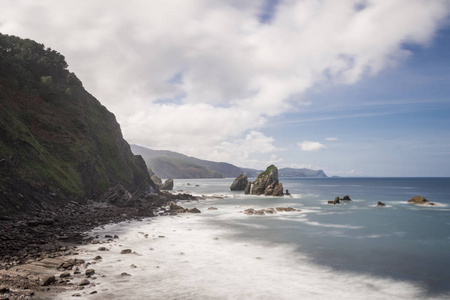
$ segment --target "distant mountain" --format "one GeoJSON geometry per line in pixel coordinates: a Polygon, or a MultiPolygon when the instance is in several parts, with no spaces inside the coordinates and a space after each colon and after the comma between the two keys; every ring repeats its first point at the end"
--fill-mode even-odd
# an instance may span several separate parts
{"type": "MultiPolygon", "coordinates": [[[[308,177],[321,178],[325,178],[328,176],[322,171],[324,170],[313,170],[305,168],[300,168],[298,169],[294,168],[280,168],[282,169],[278,169],[278,175],[280,178],[283,177],[308,177]]],[[[247,168],[242,168],[240,169],[246,173],[248,177],[257,177],[258,173],[262,172],[262,170],[251,169],[247,168]]]]}
{"type": "Polygon", "coordinates": [[[313,170],[305,168],[295,169],[297,168],[282,168],[280,169],[279,170],[279,177],[318,177],[323,178],[327,177],[323,170],[313,170]]]}
{"type": "Polygon", "coordinates": [[[190,157],[180,153],[166,150],[153,150],[140,146],[131,144],[132,152],[136,155],[141,155],[149,167],[161,178],[224,178],[228,177],[235,178],[244,172],[241,169],[231,164],[223,162],[215,162],[206,160],[202,160],[194,157],[190,157]],[[171,158],[171,160],[167,160],[167,158],[171,158]]]}
{"type": "Polygon", "coordinates": [[[223,174],[200,165],[176,158],[164,157],[154,157],[156,158],[149,159],[148,163],[154,173],[158,176],[162,178],[171,178],[175,179],[184,178],[224,178],[223,174]]]}
{"type": "MultiPolygon", "coordinates": [[[[136,155],[141,155],[147,164],[159,178],[235,178],[241,174],[246,173],[248,177],[255,177],[263,170],[259,170],[248,168],[240,168],[234,165],[228,163],[203,160],[193,157],[187,156],[183,154],[166,150],[154,150],[137,145],[131,144],[131,150],[136,155]]],[[[303,168],[299,169],[291,168],[279,168],[279,177],[328,177],[322,170],[314,170],[303,168]]]]}

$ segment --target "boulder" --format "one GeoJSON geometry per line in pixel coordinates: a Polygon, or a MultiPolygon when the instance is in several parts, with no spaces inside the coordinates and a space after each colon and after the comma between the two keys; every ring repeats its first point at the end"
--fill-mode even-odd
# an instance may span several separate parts
{"type": "Polygon", "coordinates": [[[339,200],[347,201],[351,201],[350,196],[346,195],[341,199],[339,200]]]}
{"type": "Polygon", "coordinates": [[[248,180],[247,175],[243,174],[241,174],[234,180],[230,187],[230,190],[235,191],[244,191],[246,188],[248,184],[248,180]]]}
{"type": "Polygon", "coordinates": [[[380,201],[377,202],[377,207],[383,207],[387,205],[385,204],[380,201]]]}
{"type": "Polygon", "coordinates": [[[283,193],[283,187],[279,185],[278,174],[278,170],[273,164],[267,168],[264,172],[260,173],[254,182],[252,187],[251,194],[256,195],[262,195],[260,194],[269,195],[274,195],[274,191],[276,190],[276,196],[281,196],[283,193]],[[281,189],[281,194],[280,192],[281,189]]]}
{"type": "Polygon", "coordinates": [[[160,190],[173,190],[174,184],[173,179],[170,178],[168,179],[160,186],[160,190]]]}
{"type": "Polygon", "coordinates": [[[47,286],[57,281],[56,280],[56,279],[54,275],[49,275],[51,276],[47,276],[43,278],[41,282],[41,286],[47,286]]]}
{"type": "Polygon", "coordinates": [[[121,254],[129,254],[133,251],[130,249],[123,249],[121,252],[121,254]]]}
{"type": "Polygon", "coordinates": [[[95,274],[95,270],[93,269],[88,269],[85,271],[85,275],[87,276],[90,276],[94,274],[95,274]]]}
{"type": "Polygon", "coordinates": [[[200,213],[202,212],[198,209],[194,207],[195,208],[188,209],[188,213],[200,213]]]}
{"type": "Polygon", "coordinates": [[[66,278],[71,276],[70,272],[64,272],[60,274],[60,278],[66,278]]]}
{"type": "Polygon", "coordinates": [[[90,284],[90,281],[87,279],[83,279],[79,284],[79,286],[85,286],[90,284]]]}
{"type": "Polygon", "coordinates": [[[430,202],[422,196],[415,196],[406,202],[418,205],[435,205],[435,203],[431,202],[430,202]]]}

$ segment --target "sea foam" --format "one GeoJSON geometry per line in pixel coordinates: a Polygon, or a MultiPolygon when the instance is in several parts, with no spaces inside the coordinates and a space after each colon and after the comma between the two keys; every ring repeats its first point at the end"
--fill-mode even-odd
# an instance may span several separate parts
{"type": "MultiPolygon", "coordinates": [[[[378,277],[338,271],[314,264],[306,256],[296,251],[296,247],[288,244],[259,243],[255,240],[245,241],[233,239],[233,230],[219,222],[213,226],[211,222],[205,222],[205,216],[195,215],[183,215],[172,217],[161,217],[141,222],[123,223],[105,226],[105,228],[93,231],[92,235],[118,234],[120,238],[108,246],[109,251],[101,252],[97,250],[100,245],[87,245],[80,248],[81,254],[77,257],[90,260],[99,254],[103,257],[102,261],[88,268],[95,268],[97,280],[91,280],[97,285],[78,292],[86,299],[423,299],[423,292],[419,287],[409,283],[378,277]],[[122,249],[133,249],[134,254],[120,254],[122,249]],[[120,276],[124,271],[132,276],[120,276]],[[133,263],[137,268],[130,268],[133,263]],[[99,293],[90,295],[95,290],[99,293]]],[[[75,291],[68,291],[59,295],[57,299],[67,299],[75,291]]],[[[82,279],[73,279],[75,284],[82,279]]]]}

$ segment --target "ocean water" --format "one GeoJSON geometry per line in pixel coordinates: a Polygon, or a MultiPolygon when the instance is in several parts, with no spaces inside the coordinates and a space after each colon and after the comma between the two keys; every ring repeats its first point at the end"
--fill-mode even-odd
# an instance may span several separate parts
{"type": "MultiPolygon", "coordinates": [[[[201,179],[175,180],[175,190],[208,196],[206,200],[179,203],[186,208],[198,207],[202,214],[184,214],[145,219],[140,221],[108,225],[89,233],[93,235],[117,234],[120,238],[111,243],[102,245],[108,247],[109,251],[98,252],[99,244],[80,247],[79,257],[90,261],[97,255],[101,255],[104,260],[88,267],[96,269],[95,285],[79,291],[68,291],[58,295],[58,299],[66,299],[76,292],[86,299],[450,299],[450,178],[282,178],[283,186],[290,191],[293,197],[275,197],[253,196],[228,190],[233,179],[201,179]],[[274,215],[250,216],[241,213],[246,208],[260,208],[281,207],[297,207],[301,212],[280,212],[274,215]],[[437,206],[416,206],[406,203],[409,198],[421,194],[437,206]],[[338,205],[328,205],[326,201],[349,194],[352,200],[338,205]],[[133,254],[120,254],[121,249],[133,249],[133,254]],[[377,201],[385,203],[387,207],[376,207],[377,201]],[[124,271],[132,276],[120,276],[124,271]],[[219,210],[207,210],[214,206],[219,210]]],[[[73,280],[74,285],[82,280],[79,276],[73,280]]]]}

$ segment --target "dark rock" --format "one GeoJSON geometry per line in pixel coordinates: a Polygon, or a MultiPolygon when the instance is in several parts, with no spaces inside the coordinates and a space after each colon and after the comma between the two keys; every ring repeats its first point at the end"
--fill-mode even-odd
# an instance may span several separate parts
{"type": "Polygon", "coordinates": [[[435,203],[430,202],[422,196],[415,196],[406,202],[418,205],[435,205],[435,203]]]}
{"type": "Polygon", "coordinates": [[[97,256],[93,259],[96,260],[100,260],[103,258],[101,256],[97,256]]]}
{"type": "Polygon", "coordinates": [[[340,199],[337,195],[333,201],[328,201],[328,204],[340,204],[340,199]]]}
{"type": "Polygon", "coordinates": [[[126,276],[131,276],[131,275],[125,272],[121,273],[121,276],[125,277],[126,276]]]}
{"type": "Polygon", "coordinates": [[[9,293],[9,291],[10,291],[8,287],[0,287],[0,294],[9,293]]]}
{"type": "Polygon", "coordinates": [[[99,246],[98,251],[107,251],[109,250],[105,247],[100,247],[99,246]]]}
{"type": "Polygon", "coordinates": [[[385,204],[380,201],[377,202],[377,207],[383,207],[387,205],[385,204]]]}
{"type": "Polygon", "coordinates": [[[50,275],[45,277],[41,280],[41,286],[47,286],[57,281],[56,280],[56,279],[54,275],[50,275]]]}
{"type": "Polygon", "coordinates": [[[160,190],[173,190],[174,184],[174,183],[173,179],[169,179],[171,178],[167,179],[160,187],[160,190]]]}
{"type": "Polygon", "coordinates": [[[234,180],[230,187],[230,190],[237,191],[244,191],[246,188],[248,184],[248,180],[247,175],[243,174],[241,174],[234,180]]]}
{"type": "Polygon", "coordinates": [[[209,207],[208,210],[218,210],[218,208],[214,207],[209,207]]]}
{"type": "Polygon", "coordinates": [[[66,278],[71,276],[71,273],[69,272],[65,272],[61,274],[60,273],[60,278],[66,278]]]}
{"type": "Polygon", "coordinates": [[[200,213],[202,212],[198,209],[194,207],[195,208],[188,209],[188,212],[191,213],[200,213]]]}
{"type": "Polygon", "coordinates": [[[90,284],[90,281],[88,279],[84,279],[77,285],[81,286],[85,286],[90,284]]]}
{"type": "Polygon", "coordinates": [[[95,274],[95,270],[93,269],[88,269],[85,271],[85,275],[87,276],[90,276],[94,274],[95,274]]]}
{"type": "Polygon", "coordinates": [[[347,201],[351,201],[350,197],[347,195],[346,195],[340,200],[347,201]]]}
{"type": "Polygon", "coordinates": [[[290,196],[291,196],[291,195],[288,189],[286,189],[285,194],[285,195],[290,196]]]}
{"type": "Polygon", "coordinates": [[[121,252],[121,254],[128,254],[132,253],[132,250],[130,249],[123,249],[121,252]]]}
{"type": "Polygon", "coordinates": [[[302,210],[295,209],[291,207],[276,207],[276,210],[282,212],[297,212],[302,210]]]}

